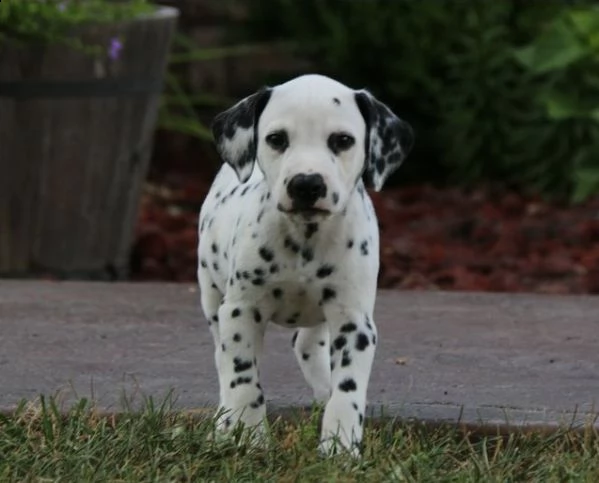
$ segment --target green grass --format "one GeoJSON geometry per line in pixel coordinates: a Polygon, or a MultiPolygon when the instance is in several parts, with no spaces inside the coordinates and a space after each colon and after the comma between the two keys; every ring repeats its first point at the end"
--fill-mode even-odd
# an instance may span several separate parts
{"type": "Polygon", "coordinates": [[[0,416],[0,481],[55,481],[74,482],[97,481],[312,481],[316,482],[343,481],[377,482],[382,481],[408,481],[427,482],[462,481],[505,482],[528,481],[551,482],[599,482],[599,438],[591,428],[580,432],[564,430],[549,435],[512,433],[508,436],[474,437],[453,427],[427,428],[420,425],[385,423],[367,423],[364,458],[354,460],[343,456],[325,460],[317,454],[318,429],[317,416],[273,421],[271,426],[269,446],[265,449],[252,448],[240,441],[239,435],[227,442],[211,441],[213,429],[209,414],[172,412],[168,404],[157,407],[148,401],[145,410],[113,416],[101,415],[83,401],[62,413],[55,402],[43,400],[35,404],[23,404],[12,414],[0,416]]]}

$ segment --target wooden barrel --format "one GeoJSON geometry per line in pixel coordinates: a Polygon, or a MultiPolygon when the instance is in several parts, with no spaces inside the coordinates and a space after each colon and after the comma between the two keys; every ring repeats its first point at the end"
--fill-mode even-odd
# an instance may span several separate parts
{"type": "Polygon", "coordinates": [[[0,42],[0,276],[20,276],[43,272],[69,278],[124,278],[128,272],[128,259],[143,181],[147,173],[159,103],[169,50],[179,11],[169,7],[159,7],[153,13],[128,21],[87,26],[78,34],[85,44],[103,46],[102,54],[93,56],[69,47],[57,45],[18,45],[8,42],[0,42]]]}

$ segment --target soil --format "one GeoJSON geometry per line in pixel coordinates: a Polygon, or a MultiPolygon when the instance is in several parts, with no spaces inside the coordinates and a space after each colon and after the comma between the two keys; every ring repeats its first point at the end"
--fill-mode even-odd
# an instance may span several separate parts
{"type": "MultiPolygon", "coordinates": [[[[380,193],[371,193],[379,219],[381,230],[381,253],[380,288],[476,291],[558,293],[599,293],[599,197],[577,205],[545,201],[536,196],[526,196],[506,188],[486,187],[474,190],[437,188],[425,185],[387,189],[380,193]]],[[[136,231],[136,239],[132,255],[132,278],[139,280],[194,281],[196,272],[197,218],[200,207],[210,185],[200,174],[171,175],[146,183],[136,231]]]]}

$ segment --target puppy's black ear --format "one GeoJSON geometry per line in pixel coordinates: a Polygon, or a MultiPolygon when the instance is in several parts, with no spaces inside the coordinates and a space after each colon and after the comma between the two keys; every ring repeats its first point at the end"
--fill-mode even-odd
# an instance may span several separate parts
{"type": "Polygon", "coordinates": [[[410,125],[398,117],[386,106],[365,90],[355,92],[355,100],[366,123],[365,166],[363,177],[367,186],[372,186],[376,191],[380,191],[385,181],[401,164],[413,146],[414,134],[410,125]]]}
{"type": "Polygon", "coordinates": [[[251,175],[256,157],[257,139],[257,128],[259,117],[270,99],[272,88],[262,88],[262,89],[240,101],[232,107],[216,116],[211,126],[215,141],[217,150],[222,159],[233,167],[242,183],[248,180],[251,175]]]}

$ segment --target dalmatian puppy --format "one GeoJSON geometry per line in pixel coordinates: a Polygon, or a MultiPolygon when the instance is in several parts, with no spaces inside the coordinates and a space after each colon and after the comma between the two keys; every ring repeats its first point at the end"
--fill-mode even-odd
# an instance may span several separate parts
{"type": "Polygon", "coordinates": [[[219,431],[226,433],[237,425],[262,429],[266,412],[259,371],[265,327],[270,322],[294,329],[292,346],[304,376],[313,390],[316,399],[325,402],[320,448],[326,455],[344,448],[357,455],[362,437],[367,389],[378,335],[373,317],[379,261],[379,240],[377,220],[364,181],[380,191],[386,178],[400,165],[414,142],[411,127],[365,90],[354,90],[322,75],[305,75],[273,88],[263,88],[217,116],[212,126],[217,149],[224,162],[202,207],[199,221],[198,274],[202,307],[214,339],[216,364],[220,387],[219,431]]]}

